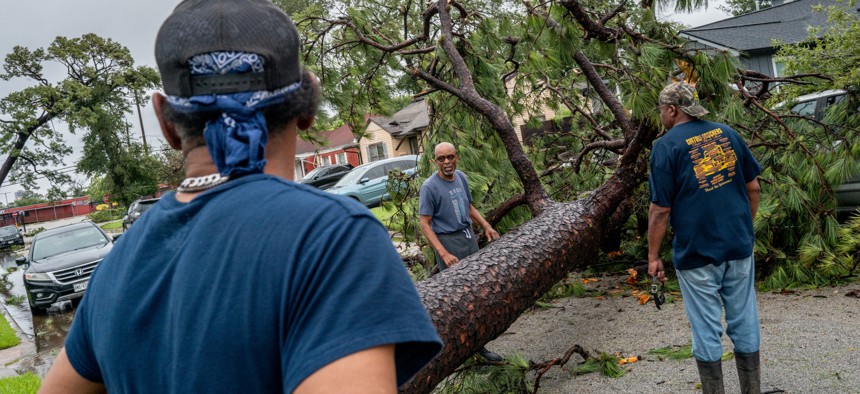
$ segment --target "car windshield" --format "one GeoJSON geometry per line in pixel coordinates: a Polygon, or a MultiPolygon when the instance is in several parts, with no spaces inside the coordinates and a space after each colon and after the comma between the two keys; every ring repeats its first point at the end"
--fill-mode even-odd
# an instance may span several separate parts
{"type": "Polygon", "coordinates": [[[109,242],[107,238],[97,229],[93,227],[86,227],[60,233],[35,240],[32,246],[33,250],[33,254],[32,259],[35,261],[75,250],[81,249],[97,245],[102,245],[109,242]]]}
{"type": "Polygon", "coordinates": [[[154,206],[157,201],[158,200],[155,200],[151,201],[144,201],[140,202],[138,206],[137,211],[142,213],[143,212],[154,206]]]}
{"type": "Polygon", "coordinates": [[[4,227],[0,227],[0,236],[10,235],[17,234],[17,229],[13,226],[6,226],[4,227]]]}
{"type": "Polygon", "coordinates": [[[318,167],[314,169],[302,178],[304,180],[309,180],[311,179],[318,174],[325,168],[323,167],[318,167]]]}
{"type": "Polygon", "coordinates": [[[334,187],[340,187],[356,183],[359,179],[365,172],[366,167],[357,167],[348,173],[335,184],[334,187]]]}

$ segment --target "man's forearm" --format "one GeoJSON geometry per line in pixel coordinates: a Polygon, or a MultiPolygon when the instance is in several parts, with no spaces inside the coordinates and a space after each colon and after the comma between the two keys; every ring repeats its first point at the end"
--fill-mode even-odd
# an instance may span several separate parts
{"type": "Polygon", "coordinates": [[[669,218],[670,208],[662,207],[652,203],[649,209],[648,230],[648,257],[649,261],[658,258],[663,239],[666,233],[669,218]]]}

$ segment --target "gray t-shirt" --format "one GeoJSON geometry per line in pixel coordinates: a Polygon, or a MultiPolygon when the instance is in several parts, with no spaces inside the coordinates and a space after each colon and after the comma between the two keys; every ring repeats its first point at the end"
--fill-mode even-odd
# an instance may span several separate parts
{"type": "Polygon", "coordinates": [[[472,197],[466,176],[463,172],[456,170],[453,181],[448,181],[440,177],[437,171],[424,182],[420,190],[419,214],[432,217],[431,224],[432,230],[438,234],[444,234],[456,232],[470,227],[472,223],[469,214],[472,197]]]}

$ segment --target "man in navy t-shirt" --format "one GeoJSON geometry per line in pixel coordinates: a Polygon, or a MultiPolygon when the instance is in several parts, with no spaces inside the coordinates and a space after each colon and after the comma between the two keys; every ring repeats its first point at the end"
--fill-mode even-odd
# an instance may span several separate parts
{"type": "Polygon", "coordinates": [[[721,339],[723,328],[720,318],[724,307],[727,325],[726,333],[733,341],[737,368],[743,393],[758,393],[760,384],[759,351],[760,333],[754,281],[753,247],[754,243],[753,223],[760,197],[759,175],[762,169],[736,131],[725,125],[697,119],[708,113],[700,104],[694,87],[682,81],[666,86],[659,96],[661,122],[669,131],[654,143],[650,159],[649,260],[649,273],[665,282],[663,263],[659,257],[660,247],[670,221],[674,231],[673,260],[692,331],[693,349],[704,393],[723,393],[721,358],[723,353],[721,339]]]}
{"type": "Polygon", "coordinates": [[[66,344],[43,382],[42,392],[199,393],[308,393],[393,393],[439,352],[442,344],[384,227],[366,208],[351,200],[288,181],[293,175],[297,130],[311,127],[319,99],[319,80],[299,65],[299,36],[290,18],[267,0],[187,0],[178,5],[162,26],[156,42],[156,57],[166,93],[153,95],[153,103],[165,137],[172,147],[184,151],[186,177],[175,193],[168,193],[127,232],[95,270],[66,340],[66,344]]]}

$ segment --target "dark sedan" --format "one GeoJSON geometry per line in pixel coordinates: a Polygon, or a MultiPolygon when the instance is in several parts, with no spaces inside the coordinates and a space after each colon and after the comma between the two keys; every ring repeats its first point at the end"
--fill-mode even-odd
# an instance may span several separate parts
{"type": "Polygon", "coordinates": [[[0,227],[0,248],[10,247],[13,245],[24,245],[24,237],[14,225],[10,225],[8,226],[0,227]]]}
{"type": "Polygon", "coordinates": [[[315,168],[304,177],[297,182],[300,183],[316,187],[323,190],[327,189],[331,187],[350,171],[354,167],[350,164],[339,164],[328,166],[315,168]]]}
{"type": "Polygon", "coordinates": [[[98,226],[90,222],[83,222],[44,231],[34,236],[28,256],[16,258],[16,263],[21,266],[27,266],[24,272],[24,283],[31,308],[34,313],[48,308],[55,302],[74,299],[82,297],[87,287],[90,276],[95,268],[113,247],[113,238],[104,233],[98,226]]]}

